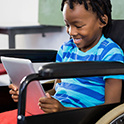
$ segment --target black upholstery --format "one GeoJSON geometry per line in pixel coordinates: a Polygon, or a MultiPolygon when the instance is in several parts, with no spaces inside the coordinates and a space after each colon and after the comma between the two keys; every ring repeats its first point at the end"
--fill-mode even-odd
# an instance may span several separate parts
{"type": "Polygon", "coordinates": [[[112,24],[109,30],[108,31],[107,33],[106,31],[105,37],[109,37],[115,42],[124,50],[124,20],[114,20],[113,19],[112,24]]]}
{"type": "Polygon", "coordinates": [[[110,104],[112,105],[107,105],[94,107],[82,109],[73,110],[69,111],[60,112],[48,114],[33,116],[26,117],[25,120],[26,124],[36,124],[34,123],[39,124],[95,124],[96,121],[100,119],[99,118],[106,114],[109,111],[119,105],[120,104],[110,104]]]}
{"type": "Polygon", "coordinates": [[[17,108],[17,103],[15,103],[12,99],[10,93],[9,95],[9,90],[8,86],[0,86],[0,113],[5,111],[12,110],[17,108]]]}
{"type": "Polygon", "coordinates": [[[124,65],[123,63],[115,62],[106,62],[88,61],[84,62],[81,61],[77,62],[69,62],[55,63],[49,64],[42,66],[42,68],[43,69],[39,70],[39,76],[43,77],[40,79],[44,79],[61,78],[65,78],[82,77],[99,76],[109,75],[112,74],[110,75],[124,74],[124,65]]]}
{"type": "Polygon", "coordinates": [[[23,58],[30,59],[31,61],[36,63],[41,62],[50,62],[55,61],[57,51],[55,50],[43,50],[29,49],[4,49],[0,50],[0,56],[15,57],[19,58],[23,58]]]}

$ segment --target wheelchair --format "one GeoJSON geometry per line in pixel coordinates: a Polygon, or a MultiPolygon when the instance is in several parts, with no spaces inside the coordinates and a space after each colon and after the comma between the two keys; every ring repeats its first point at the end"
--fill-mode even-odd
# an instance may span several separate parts
{"type": "MultiPolygon", "coordinates": [[[[19,90],[18,114],[17,121],[18,124],[35,124],[33,123],[40,124],[71,124],[123,124],[124,122],[124,93],[124,88],[122,88],[122,95],[121,102],[119,103],[109,104],[105,105],[101,105],[93,107],[76,109],[77,110],[71,110],[53,113],[39,115],[25,116],[26,93],[27,86],[32,82],[32,81],[37,80],[56,79],[57,78],[68,78],[81,77],[98,76],[111,75],[124,74],[124,64],[116,62],[70,62],[58,63],[54,63],[57,51],[53,50],[19,50],[12,49],[8,50],[0,50],[0,56],[6,56],[22,58],[27,58],[31,60],[33,62],[50,62],[52,61],[53,63],[43,65],[41,69],[36,73],[35,73],[28,75],[22,83],[19,90]]],[[[124,37],[123,33],[124,29],[124,20],[112,20],[112,25],[108,32],[104,36],[109,37],[118,43],[124,51],[124,37]]],[[[46,83],[45,85],[43,85],[44,88],[48,88],[46,83]]],[[[14,106],[17,107],[17,105],[14,106]]]]}

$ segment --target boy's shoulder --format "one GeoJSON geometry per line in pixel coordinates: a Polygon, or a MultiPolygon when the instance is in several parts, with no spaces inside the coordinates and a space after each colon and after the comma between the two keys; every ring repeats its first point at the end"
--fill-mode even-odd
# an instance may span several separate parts
{"type": "Polygon", "coordinates": [[[124,57],[123,51],[118,44],[117,44],[110,38],[105,38],[105,37],[101,40],[100,41],[99,45],[97,49],[97,54],[100,56],[101,60],[102,60],[109,61],[107,60],[112,61],[122,61],[123,59],[123,55],[124,57]]]}
{"type": "Polygon", "coordinates": [[[121,47],[110,38],[105,38],[103,35],[100,42],[100,43],[98,47],[99,48],[108,49],[109,50],[115,48],[120,49],[118,50],[122,50],[121,47]]]}

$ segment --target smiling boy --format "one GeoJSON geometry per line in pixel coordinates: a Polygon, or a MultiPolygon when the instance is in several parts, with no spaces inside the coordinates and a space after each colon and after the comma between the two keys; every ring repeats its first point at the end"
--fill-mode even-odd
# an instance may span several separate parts
{"type": "MultiPolygon", "coordinates": [[[[59,50],[56,58],[56,62],[62,62],[83,61],[111,61],[124,62],[123,57],[123,52],[119,46],[113,41],[109,38],[104,38],[104,34],[107,30],[111,24],[111,7],[110,0],[62,0],[62,8],[64,20],[66,25],[67,33],[70,35],[71,39],[63,44],[59,50]]],[[[54,85],[53,89],[49,90],[45,98],[40,98],[38,104],[41,109],[46,113],[68,110],[72,109],[88,107],[104,104],[120,102],[121,95],[122,81],[124,78],[122,75],[116,75],[114,76],[92,77],[73,78],[57,80],[54,85]]],[[[10,87],[10,94],[12,94],[12,97],[15,102],[18,102],[18,89],[12,84],[8,87],[10,87]]]]}
{"type": "MultiPolygon", "coordinates": [[[[62,8],[64,20],[66,25],[67,33],[70,35],[71,39],[70,41],[64,43],[58,52],[56,60],[58,62],[82,61],[118,61],[123,63],[123,52],[120,47],[109,38],[105,38],[104,35],[105,32],[111,23],[111,5],[109,0],[63,0],[62,4],[62,8]]],[[[52,90],[55,94],[52,98],[49,93],[47,98],[40,98],[39,103],[40,108],[47,113],[60,111],[78,108],[89,107],[104,104],[120,102],[121,94],[122,82],[123,76],[105,76],[101,77],[87,77],[79,78],[65,79],[61,79],[61,83],[56,83],[52,90]]],[[[51,91],[48,92],[51,93],[51,91]]]]}

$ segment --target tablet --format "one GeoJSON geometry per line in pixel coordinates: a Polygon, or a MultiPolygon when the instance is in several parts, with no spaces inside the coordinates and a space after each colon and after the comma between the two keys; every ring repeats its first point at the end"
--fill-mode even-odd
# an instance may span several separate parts
{"type": "MultiPolygon", "coordinates": [[[[32,73],[35,73],[35,70],[34,70],[32,62],[28,59],[16,58],[11,57],[7,57],[1,56],[1,60],[3,65],[6,70],[7,74],[9,75],[11,82],[19,88],[20,87],[20,83],[23,78],[28,75],[32,73]]],[[[28,112],[33,115],[41,114],[45,113],[40,109],[39,110],[38,101],[40,97],[45,97],[45,93],[43,88],[39,81],[34,81],[30,83],[27,88],[26,101],[26,112],[28,112]]]]}

